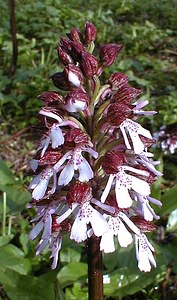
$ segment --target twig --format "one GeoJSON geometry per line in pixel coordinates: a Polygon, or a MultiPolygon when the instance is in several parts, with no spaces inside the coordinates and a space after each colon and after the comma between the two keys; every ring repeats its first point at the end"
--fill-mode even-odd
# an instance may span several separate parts
{"type": "Polygon", "coordinates": [[[25,128],[24,128],[21,130],[20,130],[14,134],[7,138],[1,141],[1,145],[8,142],[9,141],[13,139],[13,140],[21,135],[25,132],[32,128],[33,127],[29,126],[25,128]]]}
{"type": "Polygon", "coordinates": [[[169,49],[167,49],[162,52],[166,52],[172,54],[177,55],[177,52],[169,49]]]}
{"type": "Polygon", "coordinates": [[[169,266],[166,272],[166,275],[164,280],[162,284],[162,288],[163,300],[167,300],[167,285],[169,281],[170,276],[172,271],[172,267],[170,266],[169,266]]]}
{"type": "Polygon", "coordinates": [[[3,213],[2,228],[2,236],[5,236],[6,234],[6,208],[7,204],[6,201],[7,203],[6,196],[6,192],[3,192],[3,213]]]}
{"type": "Polygon", "coordinates": [[[12,46],[13,50],[12,57],[11,66],[10,64],[9,73],[10,77],[15,74],[16,70],[18,54],[18,44],[16,36],[16,29],[15,12],[15,0],[9,0],[10,19],[10,26],[12,37],[12,46]]]}

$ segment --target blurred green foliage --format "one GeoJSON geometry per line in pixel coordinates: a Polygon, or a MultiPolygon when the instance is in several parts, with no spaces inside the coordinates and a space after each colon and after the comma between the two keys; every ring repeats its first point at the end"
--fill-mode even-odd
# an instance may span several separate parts
{"type": "MultiPolygon", "coordinates": [[[[1,128],[8,135],[37,122],[36,116],[41,104],[36,98],[39,93],[50,89],[54,90],[49,76],[61,68],[57,58],[56,46],[60,38],[74,26],[82,30],[86,20],[91,20],[98,28],[97,52],[101,44],[112,42],[122,43],[124,47],[115,64],[105,72],[105,80],[109,77],[110,73],[116,71],[124,72],[129,75],[131,84],[144,90],[144,98],[150,98],[149,108],[159,112],[154,118],[147,118],[143,121],[152,132],[158,131],[161,125],[177,122],[176,60],[177,54],[176,24],[177,14],[177,0],[153,0],[149,1],[137,0],[102,0],[98,1],[70,0],[66,1],[62,0],[16,0],[16,20],[18,47],[18,58],[16,71],[13,75],[9,73],[12,56],[12,42],[10,30],[8,1],[1,1],[0,6],[1,16],[0,39],[0,104],[1,128]]],[[[88,298],[87,289],[87,273],[86,254],[83,245],[76,245],[66,238],[63,242],[63,246],[60,256],[60,265],[56,271],[51,271],[47,250],[39,256],[35,256],[35,242],[29,241],[28,236],[30,229],[29,221],[33,216],[33,211],[26,212],[26,205],[30,198],[30,194],[24,190],[24,182],[1,160],[0,165],[0,188],[1,194],[0,219],[2,223],[2,235],[0,239],[0,299],[21,300],[63,299],[70,300],[79,299],[84,300],[88,298]]],[[[156,251],[157,268],[147,275],[138,271],[133,248],[121,249],[112,254],[104,256],[104,289],[105,299],[150,299],[154,300],[167,299],[176,299],[177,295],[175,291],[175,278],[177,271],[176,247],[177,241],[176,221],[177,201],[176,175],[173,176],[173,161],[169,171],[169,160],[162,155],[159,150],[155,150],[155,156],[160,157],[166,174],[170,173],[170,183],[168,175],[161,179],[154,187],[153,196],[158,195],[163,204],[162,209],[156,210],[161,216],[161,220],[157,222],[159,228],[156,234],[151,235],[156,251]]]]}

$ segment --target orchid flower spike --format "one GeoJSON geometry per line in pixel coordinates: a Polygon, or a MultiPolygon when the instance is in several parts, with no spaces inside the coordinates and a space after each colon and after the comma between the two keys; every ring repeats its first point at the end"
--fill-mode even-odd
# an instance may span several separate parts
{"type": "MultiPolygon", "coordinates": [[[[36,249],[37,255],[47,247],[51,251],[52,269],[56,268],[59,252],[62,246],[63,235],[69,233],[70,239],[78,243],[87,241],[92,235],[100,238],[100,251],[107,253],[117,251],[116,243],[125,248],[134,241],[138,268],[142,271],[149,272],[156,264],[153,254],[155,250],[145,234],[156,229],[152,221],[159,218],[150,204],[162,205],[160,201],[151,197],[151,184],[162,174],[156,169],[157,161],[153,161],[153,157],[149,149],[155,142],[149,130],[138,123],[139,118],[148,116],[153,117],[156,112],[144,110],[149,100],[138,99],[142,91],[129,85],[128,75],[118,72],[113,73],[106,82],[102,82],[101,74],[115,62],[122,48],[121,44],[110,43],[101,46],[99,56],[94,54],[97,31],[96,27],[90,22],[86,22],[84,31],[80,32],[77,28],[72,28],[66,37],[62,37],[57,47],[57,52],[64,69],[50,76],[57,91],[45,91],[38,96],[44,105],[39,112],[41,124],[41,137],[34,157],[30,163],[34,176],[28,188],[32,191],[32,199],[28,208],[37,208],[37,216],[32,220],[35,224],[30,234],[30,239],[34,239],[40,234],[40,239],[36,249]],[[62,90],[62,97],[59,91],[62,90]]],[[[168,141],[162,145],[166,148],[168,141]]]]}

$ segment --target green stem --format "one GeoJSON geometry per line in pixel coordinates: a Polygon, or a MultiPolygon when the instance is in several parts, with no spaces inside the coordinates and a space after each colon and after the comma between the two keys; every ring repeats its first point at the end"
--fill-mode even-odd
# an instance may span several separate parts
{"type": "Polygon", "coordinates": [[[95,45],[93,41],[88,45],[87,50],[88,52],[92,54],[93,51],[95,47],[95,45]]]}
{"type": "Polygon", "coordinates": [[[100,120],[99,120],[96,127],[95,125],[94,127],[94,131],[93,140],[97,140],[98,142],[99,139],[101,130],[103,125],[104,125],[105,119],[104,118],[100,120]]]}
{"type": "Polygon", "coordinates": [[[11,235],[12,221],[12,216],[9,216],[8,229],[8,235],[11,235]]]}
{"type": "Polygon", "coordinates": [[[4,236],[7,234],[5,233],[6,227],[6,192],[3,192],[3,213],[2,228],[2,236],[4,236]]]}
{"type": "Polygon", "coordinates": [[[94,111],[94,106],[96,98],[97,98],[100,87],[100,81],[98,77],[96,75],[94,79],[95,83],[95,87],[92,98],[90,99],[90,103],[89,107],[91,112],[91,115],[94,111]]]}
{"type": "Polygon", "coordinates": [[[97,111],[95,115],[95,120],[100,120],[98,119],[102,116],[101,115],[106,108],[110,103],[111,101],[110,100],[106,100],[102,105],[101,104],[97,111]]]}
{"type": "Polygon", "coordinates": [[[98,92],[96,98],[95,96],[94,106],[99,102],[100,98],[103,93],[109,86],[107,83],[106,85],[102,86],[98,92]]]}
{"type": "Polygon", "coordinates": [[[119,143],[118,140],[114,140],[116,141],[113,141],[109,143],[108,144],[105,140],[104,142],[105,144],[103,148],[103,145],[100,144],[99,147],[101,146],[100,153],[100,155],[103,155],[107,152],[113,149],[114,147],[118,146],[119,143]]]}
{"type": "Polygon", "coordinates": [[[58,279],[56,279],[54,283],[54,288],[55,296],[55,300],[64,300],[65,298],[64,292],[63,291],[60,285],[60,283],[58,279]]]}

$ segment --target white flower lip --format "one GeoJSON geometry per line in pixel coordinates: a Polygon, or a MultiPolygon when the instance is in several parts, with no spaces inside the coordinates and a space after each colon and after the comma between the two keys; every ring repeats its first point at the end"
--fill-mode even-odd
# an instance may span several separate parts
{"type": "Polygon", "coordinates": [[[49,146],[50,142],[53,149],[55,149],[63,144],[64,144],[64,138],[61,128],[60,130],[60,125],[62,125],[58,123],[54,123],[50,128],[47,135],[41,139],[39,146],[37,149],[37,151],[42,150],[41,153],[41,157],[43,157],[46,151],[49,146]]]}
{"type": "Polygon", "coordinates": [[[80,207],[72,227],[71,232],[70,238],[75,240],[77,242],[81,242],[87,239],[87,230],[88,232],[87,224],[91,224],[93,231],[96,236],[102,236],[103,234],[104,233],[108,231],[109,227],[106,221],[102,215],[87,202],[80,207]]]}
{"type": "Polygon", "coordinates": [[[74,86],[79,87],[81,86],[81,83],[78,77],[74,72],[70,71],[69,70],[68,79],[74,86]]]}
{"type": "Polygon", "coordinates": [[[56,172],[60,172],[59,171],[65,162],[67,160],[68,160],[67,164],[64,166],[58,178],[58,184],[61,185],[67,185],[72,179],[74,177],[75,171],[79,172],[78,180],[82,182],[87,181],[89,181],[92,177],[93,179],[93,172],[90,165],[86,159],[82,156],[81,152],[83,151],[91,153],[92,156],[95,156],[97,152],[95,151],[90,151],[90,148],[86,148],[83,150],[78,148],[76,151],[68,151],[53,167],[56,172]]]}
{"type": "Polygon", "coordinates": [[[72,99],[69,99],[66,104],[65,107],[68,112],[75,112],[84,111],[87,107],[87,106],[86,102],[77,100],[73,101],[72,99]]]}
{"type": "MultiPolygon", "coordinates": [[[[54,183],[55,181],[55,173],[53,169],[52,168],[48,168],[44,170],[40,173],[40,174],[34,177],[29,186],[30,187],[28,188],[33,190],[32,195],[33,198],[37,200],[39,200],[43,198],[46,192],[49,182],[50,179],[53,175],[54,177],[54,183]]],[[[54,192],[56,187],[53,186],[52,191],[53,192],[54,192]]]]}
{"type": "Polygon", "coordinates": [[[127,149],[131,149],[131,146],[128,139],[128,135],[129,135],[133,145],[133,147],[135,154],[140,154],[145,148],[145,147],[139,136],[140,135],[141,135],[150,139],[152,139],[151,133],[147,130],[145,129],[139,124],[129,119],[127,119],[121,123],[120,128],[121,131],[124,139],[125,144],[127,148],[127,149]]]}
{"type": "Polygon", "coordinates": [[[121,247],[126,247],[132,243],[133,239],[131,234],[128,230],[124,224],[126,224],[130,229],[130,230],[139,235],[140,231],[128,217],[122,212],[119,212],[116,217],[115,215],[114,217],[106,215],[105,216],[108,220],[109,230],[103,234],[101,239],[100,246],[100,251],[104,250],[104,253],[110,253],[115,251],[114,238],[114,236],[117,236],[118,241],[121,247]]]}
{"type": "Polygon", "coordinates": [[[138,261],[138,268],[142,271],[146,272],[150,272],[151,268],[151,265],[155,267],[156,267],[156,263],[152,253],[154,250],[153,246],[151,245],[144,234],[140,234],[142,235],[135,235],[135,243],[136,253],[136,257],[138,261]]]}
{"type": "MultiPolygon", "coordinates": [[[[109,193],[114,182],[115,182],[115,189],[116,197],[119,209],[120,208],[129,208],[132,204],[132,199],[129,193],[130,190],[133,190],[140,194],[140,195],[147,196],[150,194],[150,189],[149,184],[145,181],[134,176],[128,174],[124,172],[125,169],[133,171],[132,170],[136,171],[136,169],[134,168],[125,167],[121,169],[121,171],[116,174],[112,174],[110,175],[106,186],[102,194],[101,198],[101,202],[103,202],[104,203],[109,193]]],[[[144,174],[142,175],[147,175],[145,171],[137,170],[136,174],[137,173],[144,174]]]]}

